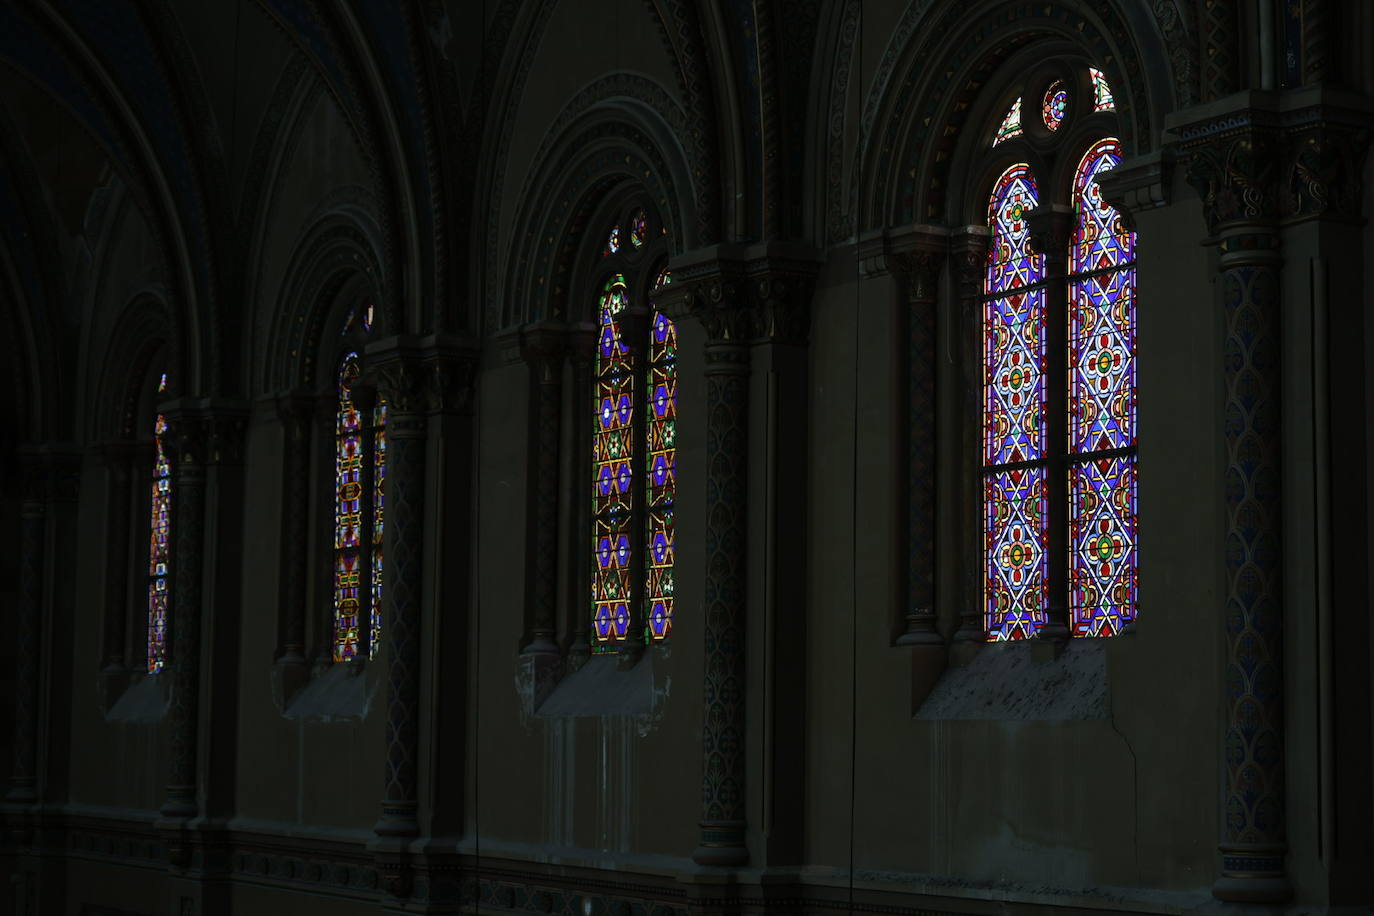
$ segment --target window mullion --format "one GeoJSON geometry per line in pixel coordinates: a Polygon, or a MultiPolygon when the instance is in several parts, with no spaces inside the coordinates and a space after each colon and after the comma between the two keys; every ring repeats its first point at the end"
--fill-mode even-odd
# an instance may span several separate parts
{"type": "Polygon", "coordinates": [[[1072,235],[1073,212],[1066,206],[1044,204],[1030,214],[1031,246],[1044,256],[1046,385],[1044,408],[1046,412],[1044,441],[1047,541],[1045,621],[1036,634],[1038,638],[1058,642],[1068,639],[1069,574],[1068,401],[1068,331],[1069,285],[1067,273],[1067,254],[1072,235]]]}

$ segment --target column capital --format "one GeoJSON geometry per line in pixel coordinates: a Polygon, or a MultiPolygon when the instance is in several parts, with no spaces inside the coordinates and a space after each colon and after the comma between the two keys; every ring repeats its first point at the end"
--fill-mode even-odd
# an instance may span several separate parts
{"type": "Polygon", "coordinates": [[[1169,116],[1165,129],[1175,137],[1167,148],[1186,162],[1186,178],[1201,196],[1209,230],[1217,235],[1228,226],[1300,221],[1315,218],[1349,220],[1360,219],[1363,165],[1371,134],[1374,100],[1338,88],[1319,86],[1282,92],[1249,91],[1169,116]]]}
{"type": "Polygon", "coordinates": [[[986,270],[988,250],[992,236],[986,226],[965,226],[952,231],[949,240],[949,255],[957,292],[957,297],[965,308],[982,295],[984,275],[986,270]]]}
{"type": "Polygon", "coordinates": [[[568,342],[569,325],[557,320],[542,320],[522,325],[519,330],[519,357],[531,368],[540,384],[553,384],[557,373],[561,378],[561,368],[568,342]]]}
{"type": "Polygon", "coordinates": [[[691,317],[700,321],[707,334],[707,347],[754,343],[797,343],[805,341],[809,330],[809,306],[820,261],[813,249],[779,243],[767,243],[751,246],[717,246],[682,255],[671,264],[672,282],[655,292],[656,307],[675,320],[691,317]]]}
{"type": "Polygon", "coordinates": [[[133,469],[151,458],[152,447],[150,442],[129,439],[98,441],[87,448],[88,453],[101,466],[105,467],[118,478],[132,473],[133,469]]]}
{"type": "Polygon", "coordinates": [[[1054,203],[1043,203],[1027,214],[1027,221],[1029,229],[1028,244],[1033,252],[1044,255],[1050,260],[1062,260],[1062,252],[1066,251],[1071,240],[1074,224],[1074,212],[1068,205],[1054,203]]]}

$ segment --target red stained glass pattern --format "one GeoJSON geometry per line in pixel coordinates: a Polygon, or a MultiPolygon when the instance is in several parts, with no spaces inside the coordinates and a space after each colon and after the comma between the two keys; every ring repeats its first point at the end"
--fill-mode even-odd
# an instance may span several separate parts
{"type": "Polygon", "coordinates": [[[1125,624],[1135,618],[1137,591],[1137,512],[1136,459],[1134,455],[1114,457],[1097,457],[1071,467],[1070,473],[1070,548],[1072,553],[1070,575],[1070,630],[1078,638],[1118,635],[1125,624]]]}
{"type": "Polygon", "coordinates": [[[606,282],[599,304],[599,335],[595,369],[593,455],[593,540],[592,607],[594,651],[608,651],[627,638],[632,597],[632,515],[634,495],[634,369],[630,352],[622,338],[618,315],[629,305],[625,278],[618,273],[606,282]]]}
{"type": "Polygon", "coordinates": [[[993,147],[1002,142],[1022,134],[1023,130],[1021,123],[1021,111],[1022,101],[1018,96],[1004,117],[997,130],[993,142],[993,147]]]}
{"type": "MultiPolygon", "coordinates": [[[[171,469],[166,438],[167,424],[164,416],[159,413],[154,422],[154,444],[155,456],[151,488],[151,509],[149,567],[147,641],[147,671],[154,674],[163,670],[167,662],[168,635],[170,535],[171,469]]],[[[167,375],[163,372],[158,389],[159,394],[166,393],[167,375]]]]}
{"type": "Polygon", "coordinates": [[[1042,104],[1042,119],[1047,129],[1052,131],[1057,130],[1066,117],[1068,108],[1068,92],[1062,81],[1055,81],[1046,91],[1042,104]]]}
{"type": "Polygon", "coordinates": [[[986,580],[985,587],[985,618],[987,637],[990,641],[1016,640],[1032,637],[1045,620],[1045,593],[1047,578],[1046,543],[1046,498],[1043,467],[1024,467],[992,471],[984,476],[986,580]]]}
{"type": "Polygon", "coordinates": [[[1094,92],[1094,112],[1115,110],[1114,99],[1112,92],[1102,71],[1090,66],[1089,70],[1094,92]]]}
{"type": "Polygon", "coordinates": [[[1076,224],[1070,256],[1070,272],[1079,273],[1118,267],[1134,260],[1135,234],[1126,229],[1115,209],[1103,199],[1095,179],[1118,164],[1121,158],[1120,143],[1114,138],[1105,138],[1092,146],[1081,160],[1075,174],[1074,191],[1074,205],[1076,224]]]}
{"type": "Polygon", "coordinates": [[[335,461],[335,538],[334,661],[344,661],[355,656],[358,648],[361,602],[361,559],[363,535],[362,502],[362,467],[363,457],[361,416],[352,399],[351,387],[358,377],[360,369],[357,354],[349,353],[343,358],[338,378],[338,408],[336,416],[335,461]]]}
{"type": "Polygon", "coordinates": [[[650,366],[647,373],[647,396],[646,437],[647,477],[645,484],[647,513],[645,612],[649,639],[660,640],[670,635],[673,617],[675,548],[674,541],[676,374],[677,342],[675,325],[665,314],[655,311],[652,318],[649,346],[650,366]]]}

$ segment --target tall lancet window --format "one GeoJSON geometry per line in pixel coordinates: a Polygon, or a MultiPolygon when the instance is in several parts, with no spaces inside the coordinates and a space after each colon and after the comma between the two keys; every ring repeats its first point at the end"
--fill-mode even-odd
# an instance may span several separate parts
{"type": "Polygon", "coordinates": [[[618,224],[609,230],[602,256],[613,270],[603,282],[597,304],[598,337],[592,396],[592,561],[591,628],[593,652],[614,651],[629,640],[662,641],[672,633],[674,594],[676,452],[675,448],[677,335],[674,322],[658,310],[640,311],[643,321],[630,321],[633,295],[646,295],[672,281],[666,269],[647,272],[645,254],[655,237],[650,217],[642,208],[629,216],[627,232],[618,224]],[[635,607],[641,608],[642,631],[631,631],[635,607]]]}
{"type": "MultiPolygon", "coordinates": [[[[346,661],[357,656],[365,644],[367,658],[375,657],[382,635],[383,538],[385,501],[387,404],[379,395],[370,410],[355,401],[355,387],[362,370],[358,352],[350,351],[341,358],[337,375],[338,402],[335,423],[334,553],[333,560],[334,605],[333,660],[346,661]]],[[[348,333],[354,321],[360,321],[364,330],[370,330],[372,307],[350,319],[348,333]]]]}
{"type": "Polygon", "coordinates": [[[1120,143],[1107,137],[1092,145],[1079,162],[1074,181],[1075,232],[1070,252],[1069,369],[1068,427],[1070,514],[1070,630],[1076,636],[1114,635],[1135,616],[1137,581],[1136,542],[1136,417],[1135,234],[1125,229],[1116,211],[1104,201],[1094,179],[1121,161],[1120,143]]]}
{"type": "MultiPolygon", "coordinates": [[[[1069,188],[1044,187],[1026,161],[1012,164],[997,178],[989,198],[988,221],[991,237],[984,284],[982,446],[985,634],[990,642],[1034,637],[1061,601],[1070,635],[1078,637],[1114,636],[1136,616],[1138,599],[1136,445],[1135,239],[1094,181],[1121,161],[1120,141],[1099,135],[1086,149],[1067,150],[1078,163],[1069,188]],[[1074,226],[1068,249],[1039,253],[1031,250],[1029,216],[1043,201],[1064,202],[1072,207],[1074,226]],[[1064,341],[1064,352],[1050,352],[1049,341],[1064,341]],[[1046,271],[1049,258],[1068,270],[1046,271]]],[[[1052,81],[1044,91],[1044,133],[1034,139],[1044,145],[1073,110],[1108,129],[1115,106],[1102,72],[1092,69],[1081,84],[1092,89],[1087,99],[1075,100],[1064,82],[1052,81]]],[[[1006,135],[1005,125],[994,134],[992,146],[1022,142],[1006,135]]]]}
{"type": "MultiPolygon", "coordinates": [[[[168,613],[170,597],[169,577],[171,522],[171,479],[170,444],[165,440],[168,427],[165,417],[159,413],[153,423],[154,459],[151,484],[150,536],[148,582],[147,657],[147,672],[156,674],[165,667],[168,657],[168,613]]],[[[161,396],[167,390],[167,375],[164,371],[157,390],[161,396]]]]}

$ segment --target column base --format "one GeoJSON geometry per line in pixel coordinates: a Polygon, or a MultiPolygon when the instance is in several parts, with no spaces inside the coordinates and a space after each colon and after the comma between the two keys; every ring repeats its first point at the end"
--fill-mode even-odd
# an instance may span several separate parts
{"type": "Polygon", "coordinates": [[[1258,846],[1252,847],[1222,846],[1220,850],[1222,857],[1222,873],[1212,887],[1212,894],[1217,900],[1240,903],[1284,903],[1292,897],[1293,888],[1284,872],[1285,846],[1258,846]]]}
{"type": "Polygon", "coordinates": [[[381,805],[382,812],[373,829],[375,834],[380,837],[417,837],[419,833],[415,802],[401,802],[383,801],[381,805]]]}
{"type": "Polygon", "coordinates": [[[746,823],[742,821],[701,821],[700,825],[700,844],[693,853],[693,859],[698,865],[731,867],[746,865],[749,860],[749,854],[745,842],[746,823]]]}
{"type": "Polygon", "coordinates": [[[199,813],[194,794],[194,787],[184,786],[168,786],[166,800],[160,810],[161,817],[168,819],[187,819],[195,817],[199,813]]]}

